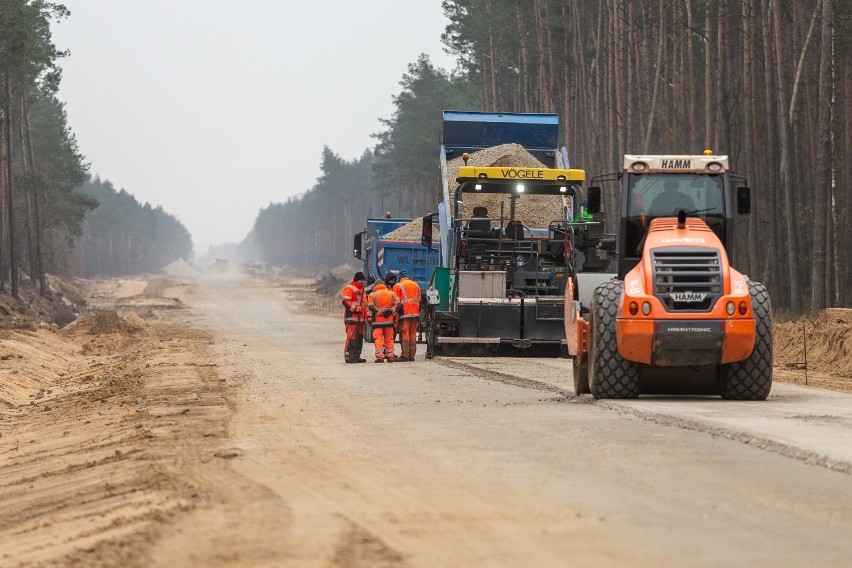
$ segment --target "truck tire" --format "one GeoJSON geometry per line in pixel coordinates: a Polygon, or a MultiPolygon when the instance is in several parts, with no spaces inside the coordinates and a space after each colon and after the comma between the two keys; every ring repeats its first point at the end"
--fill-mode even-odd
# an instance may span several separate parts
{"type": "Polygon", "coordinates": [[[736,400],[766,400],[771,389],[773,366],[771,311],[769,295],[762,283],[748,281],[749,289],[756,326],[754,347],[750,356],[745,360],[721,366],[719,374],[719,390],[723,399],[736,400]]]}
{"type": "Polygon", "coordinates": [[[423,324],[426,326],[426,351],[425,358],[428,360],[434,359],[435,354],[436,334],[434,318],[434,312],[428,312],[423,324]]]}
{"type": "Polygon", "coordinates": [[[613,280],[601,284],[596,287],[592,296],[590,312],[591,316],[588,375],[590,392],[597,399],[629,399],[636,398],[640,395],[639,380],[639,370],[637,364],[622,357],[618,350],[615,326],[622,286],[621,282],[613,280]]]}
{"type": "Polygon", "coordinates": [[[573,374],[574,390],[576,395],[584,394],[588,394],[591,392],[589,386],[589,371],[588,364],[580,364],[578,361],[579,357],[573,357],[573,374]]]}

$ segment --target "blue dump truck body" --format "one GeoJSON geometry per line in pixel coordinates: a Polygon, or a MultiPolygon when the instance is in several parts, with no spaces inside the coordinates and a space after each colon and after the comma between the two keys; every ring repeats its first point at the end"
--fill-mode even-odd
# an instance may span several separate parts
{"type": "Polygon", "coordinates": [[[558,115],[552,114],[489,113],[483,112],[443,111],[442,145],[448,160],[465,152],[471,153],[486,148],[508,143],[515,143],[521,145],[547,167],[556,167],[556,148],[558,133],[558,115]]]}
{"type": "Polygon", "coordinates": [[[419,240],[413,241],[386,239],[385,235],[411,222],[412,218],[376,218],[367,220],[367,229],[355,235],[353,250],[354,257],[363,260],[364,266],[363,270],[368,279],[380,280],[390,271],[404,271],[410,279],[418,283],[423,290],[427,288],[433,272],[439,261],[439,246],[436,242],[431,248],[424,247],[419,240]]]}

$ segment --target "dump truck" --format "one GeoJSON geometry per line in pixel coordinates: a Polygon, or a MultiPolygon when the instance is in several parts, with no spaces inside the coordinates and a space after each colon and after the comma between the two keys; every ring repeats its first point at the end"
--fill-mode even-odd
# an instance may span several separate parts
{"type": "Polygon", "coordinates": [[[387,217],[367,219],[367,227],[353,236],[353,256],[363,262],[363,273],[372,281],[381,280],[390,271],[398,272],[403,271],[423,289],[428,285],[433,271],[438,264],[439,250],[436,242],[427,247],[422,245],[419,238],[413,241],[388,238],[387,235],[411,222],[413,218],[393,217],[387,217]]]}
{"type": "MultiPolygon", "coordinates": [[[[363,271],[368,281],[368,290],[372,289],[372,284],[383,279],[389,273],[399,274],[404,271],[406,275],[423,289],[427,287],[433,272],[438,264],[439,250],[437,243],[429,243],[427,247],[421,243],[421,239],[409,240],[393,238],[393,234],[413,221],[413,218],[393,217],[388,214],[383,218],[367,218],[367,227],[353,236],[353,256],[363,262],[363,271]]],[[[372,342],[372,327],[368,321],[365,331],[365,337],[368,342],[372,342]]],[[[424,313],[422,310],[421,321],[424,313]]]]}
{"type": "Polygon", "coordinates": [[[574,360],[574,391],[600,398],[633,398],[646,393],[682,393],[717,394],[726,399],[763,400],[768,396],[772,382],[772,345],[769,297],[765,287],[732,267],[734,219],[750,213],[750,191],[744,178],[730,173],[728,157],[708,150],[701,155],[625,155],[622,171],[593,177],[588,191],[588,210],[600,214],[603,184],[620,191],[618,232],[599,241],[596,246],[611,257],[613,274],[575,272],[565,289],[565,320],[568,354],[574,360]]]}
{"type": "Polygon", "coordinates": [[[564,323],[564,288],[571,271],[570,260],[571,225],[586,172],[568,167],[567,149],[557,149],[558,115],[444,111],[440,159],[443,199],[436,214],[423,217],[423,245],[431,245],[433,225],[437,219],[440,237],[441,260],[424,292],[428,305],[424,321],[428,359],[438,355],[557,355],[565,348],[564,323]],[[497,166],[467,164],[473,155],[508,144],[520,145],[525,161],[502,156],[497,166]],[[456,175],[449,174],[451,160],[464,159],[456,175]],[[540,211],[528,207],[529,203],[545,202],[540,211]],[[520,211],[526,211],[527,224],[522,223],[520,211]],[[469,200],[480,205],[465,207],[469,200]],[[491,209],[480,204],[491,202],[491,209]]]}

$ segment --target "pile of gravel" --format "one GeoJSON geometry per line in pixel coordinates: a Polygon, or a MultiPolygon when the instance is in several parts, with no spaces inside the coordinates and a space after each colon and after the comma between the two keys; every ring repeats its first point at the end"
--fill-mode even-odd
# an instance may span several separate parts
{"type": "MultiPolygon", "coordinates": [[[[405,241],[421,242],[422,234],[422,225],[423,227],[422,217],[418,217],[412,221],[384,235],[383,239],[405,241]]],[[[440,232],[437,224],[433,222],[432,238],[434,242],[440,241],[440,232]]]]}
{"type": "MultiPolygon", "coordinates": [[[[547,167],[519,144],[506,144],[483,149],[471,154],[467,165],[482,167],[506,167],[543,168],[547,167]]],[[[546,228],[551,222],[561,218],[564,199],[558,196],[525,195],[516,201],[515,217],[529,228],[546,228]]],[[[486,194],[465,194],[463,209],[458,216],[462,218],[470,218],[474,207],[483,206],[487,207],[489,217],[494,218],[501,216],[501,202],[503,206],[503,215],[507,220],[510,212],[510,199],[508,195],[486,194]]],[[[405,241],[420,241],[422,233],[422,218],[417,219],[387,234],[384,238],[405,241]]],[[[450,202],[454,202],[457,185],[456,179],[460,168],[465,165],[462,157],[458,156],[447,162],[447,180],[450,202]]],[[[433,227],[433,241],[439,240],[439,231],[433,227]]],[[[497,227],[501,226],[500,221],[492,221],[492,226],[497,227]]]]}

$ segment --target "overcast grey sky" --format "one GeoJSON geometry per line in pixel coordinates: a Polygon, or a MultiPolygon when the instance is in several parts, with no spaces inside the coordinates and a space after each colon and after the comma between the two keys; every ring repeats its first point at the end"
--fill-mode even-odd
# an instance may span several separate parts
{"type": "Polygon", "coordinates": [[[64,72],[59,98],[66,102],[69,123],[93,173],[134,195],[139,201],[159,205],[180,219],[192,234],[197,256],[211,245],[242,240],[250,230],[258,211],[272,202],[280,202],[312,187],[318,175],[323,144],[350,161],[375,145],[370,135],[382,129],[377,119],[392,117],[392,96],[399,93],[401,76],[420,53],[427,53],[437,67],[450,68],[454,65],[439,40],[446,23],[438,0],[327,0],[320,2],[281,0],[60,0],[71,10],[71,16],[52,27],[56,47],[72,51],[61,63],[64,72]]]}

